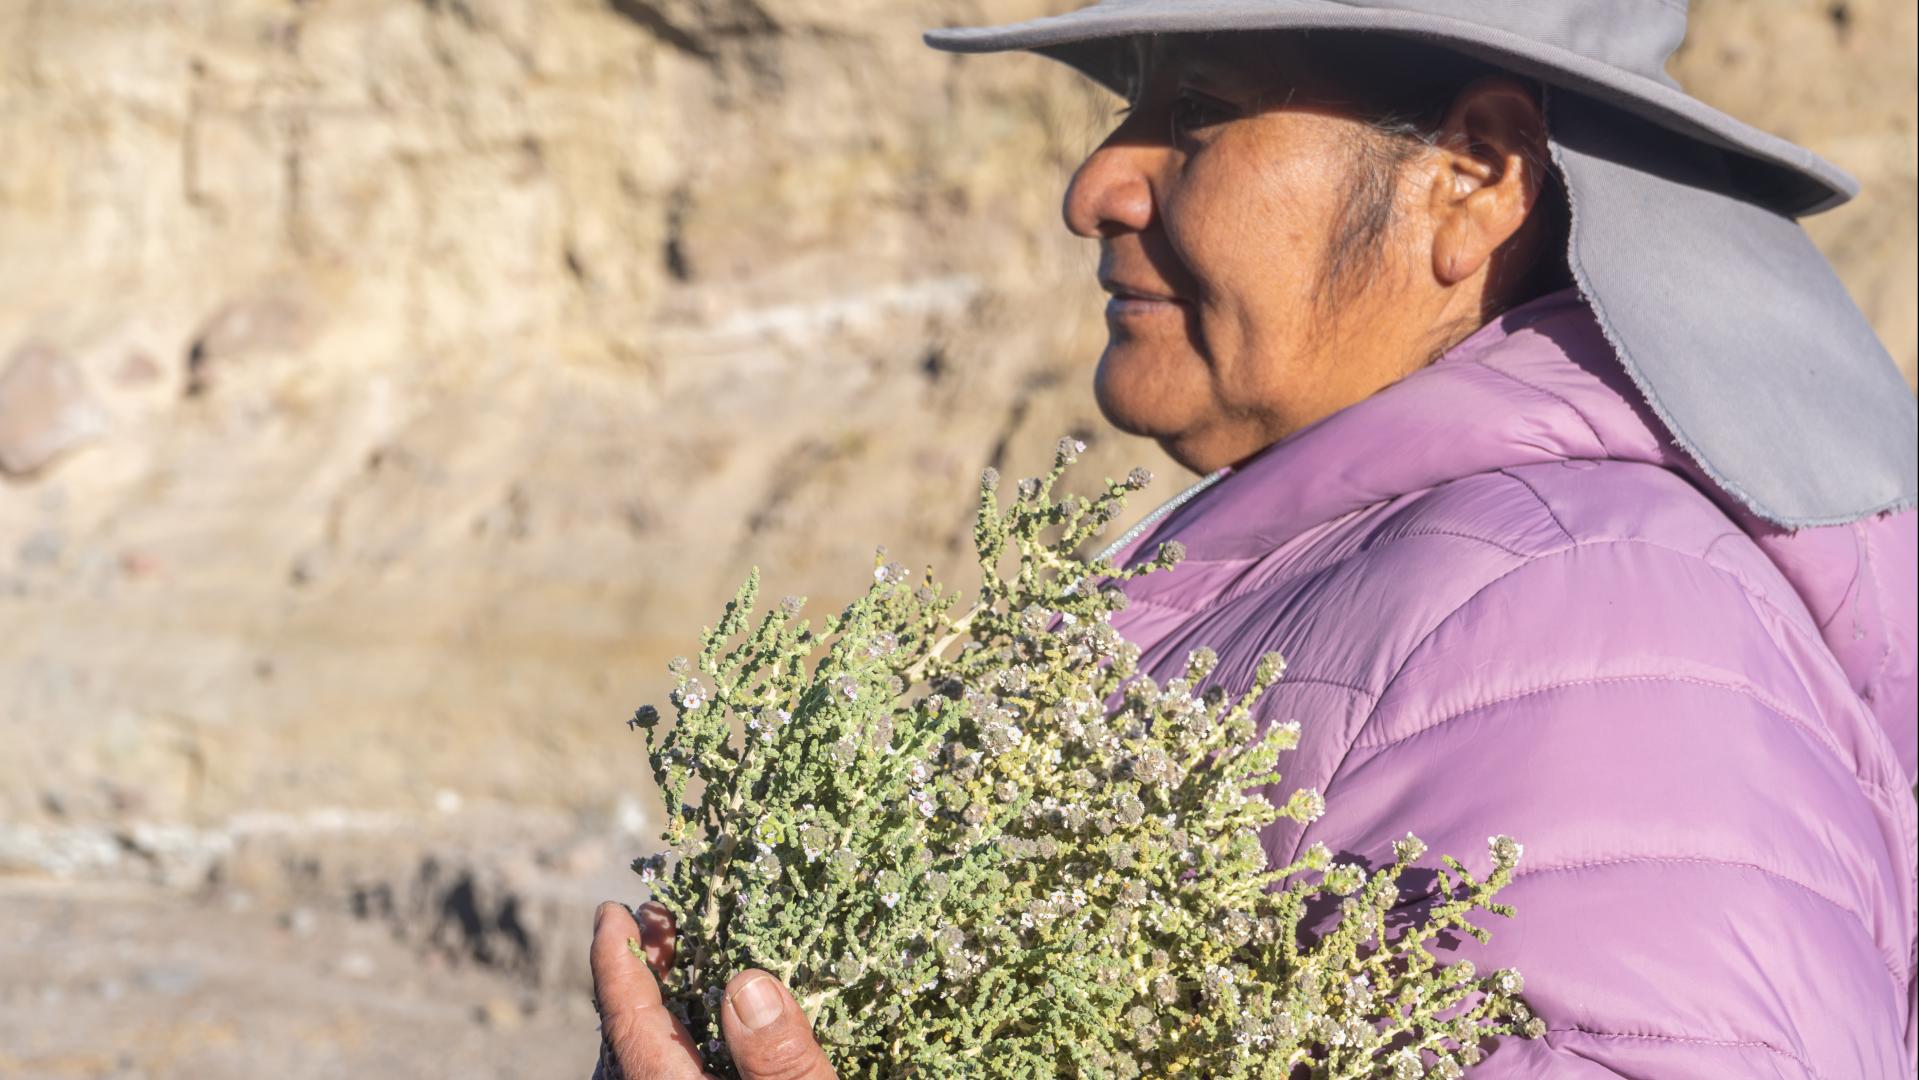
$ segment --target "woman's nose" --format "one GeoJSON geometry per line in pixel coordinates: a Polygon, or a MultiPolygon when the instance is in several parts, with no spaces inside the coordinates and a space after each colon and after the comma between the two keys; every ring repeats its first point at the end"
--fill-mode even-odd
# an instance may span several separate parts
{"type": "Polygon", "coordinates": [[[1064,198],[1063,215],[1068,229],[1081,238],[1097,239],[1144,231],[1151,223],[1154,209],[1153,194],[1142,158],[1151,148],[1117,141],[1117,134],[1096,150],[1077,169],[1064,198]]]}

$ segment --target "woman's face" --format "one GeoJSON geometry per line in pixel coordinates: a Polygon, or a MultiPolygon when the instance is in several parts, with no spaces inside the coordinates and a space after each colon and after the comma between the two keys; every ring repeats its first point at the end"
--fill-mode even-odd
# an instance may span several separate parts
{"type": "MultiPolygon", "coordinates": [[[[1271,36],[1226,35],[1210,38],[1162,37],[1141,49],[1138,91],[1121,124],[1079,168],[1066,195],[1064,214],[1072,232],[1100,242],[1099,279],[1112,297],[1105,312],[1110,336],[1095,378],[1096,397],[1105,416],[1121,430],[1154,438],[1180,463],[1202,472],[1235,462],[1399,379],[1430,359],[1433,333],[1466,299],[1450,296],[1431,267],[1444,219],[1424,212],[1395,213],[1376,273],[1330,303],[1322,284],[1352,200],[1357,158],[1375,137],[1360,123],[1288,86],[1285,51],[1271,36]]],[[[1398,207],[1421,207],[1438,175],[1431,167],[1400,170],[1390,196],[1398,207]]]]}

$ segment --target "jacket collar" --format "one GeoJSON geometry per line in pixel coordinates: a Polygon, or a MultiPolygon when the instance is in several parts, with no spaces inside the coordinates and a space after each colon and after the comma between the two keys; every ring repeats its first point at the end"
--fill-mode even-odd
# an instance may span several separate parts
{"type": "Polygon", "coordinates": [[[1131,553],[1150,552],[1162,541],[1179,540],[1192,560],[1255,559],[1297,535],[1364,507],[1480,473],[1523,465],[1580,459],[1635,460],[1697,473],[1678,453],[1639,399],[1585,302],[1570,288],[1528,302],[1489,322],[1427,367],[1261,451],[1141,539],[1131,553]]]}

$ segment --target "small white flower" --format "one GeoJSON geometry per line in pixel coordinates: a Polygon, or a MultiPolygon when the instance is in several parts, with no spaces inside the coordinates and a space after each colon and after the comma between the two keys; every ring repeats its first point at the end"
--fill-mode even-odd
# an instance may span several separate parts
{"type": "Polygon", "coordinates": [[[1495,861],[1505,861],[1516,864],[1522,856],[1524,849],[1522,845],[1510,837],[1502,834],[1487,837],[1488,846],[1495,861]]]}
{"type": "Polygon", "coordinates": [[[1296,793],[1292,801],[1292,807],[1304,821],[1315,821],[1326,813],[1326,803],[1322,794],[1315,789],[1307,788],[1296,793]]]}

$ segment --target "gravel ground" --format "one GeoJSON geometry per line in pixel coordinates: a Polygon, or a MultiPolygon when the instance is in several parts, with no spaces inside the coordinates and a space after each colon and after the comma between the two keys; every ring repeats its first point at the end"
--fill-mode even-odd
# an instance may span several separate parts
{"type": "MultiPolygon", "coordinates": [[[[266,909],[238,895],[201,899],[151,887],[0,879],[0,1077],[226,1078],[451,1077],[585,1077],[591,1070],[598,1036],[584,992],[534,994],[505,976],[406,946],[383,924],[324,909],[266,909]]],[[[582,911],[578,953],[584,967],[589,906],[582,911]]]]}

